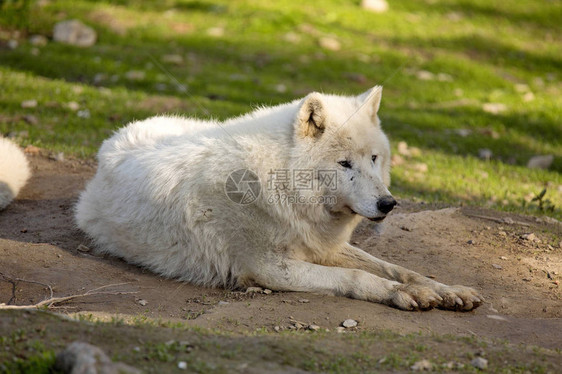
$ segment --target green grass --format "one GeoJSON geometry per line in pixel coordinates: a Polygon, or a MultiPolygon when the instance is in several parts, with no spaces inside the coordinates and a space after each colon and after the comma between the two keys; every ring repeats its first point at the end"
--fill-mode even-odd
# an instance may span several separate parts
{"type": "Polygon", "coordinates": [[[126,122],[165,112],[194,116],[223,118],[249,111],[256,105],[281,103],[317,91],[357,94],[378,83],[385,86],[380,116],[395,150],[399,140],[421,149],[422,153],[393,168],[393,190],[399,197],[457,205],[482,205],[504,210],[562,217],[562,58],[560,52],[562,38],[558,30],[562,3],[554,1],[514,0],[491,2],[485,0],[393,1],[388,12],[379,15],[362,10],[356,1],[337,0],[318,2],[244,0],[240,1],[52,1],[41,7],[35,3],[21,0],[5,2],[0,17],[0,42],[4,46],[18,29],[20,46],[13,50],[4,47],[0,54],[0,133],[13,136],[23,145],[33,145],[82,157],[93,157],[102,140],[126,122]],[[99,40],[92,48],[83,49],[50,42],[44,47],[34,47],[27,42],[28,35],[39,34],[51,37],[54,24],[60,19],[77,18],[97,29],[99,40]],[[555,159],[549,170],[530,170],[524,167],[531,156],[553,154],[555,159]],[[319,47],[318,38],[329,35],[341,42],[341,51],[329,51],[319,47]],[[551,210],[529,200],[546,188],[551,210]],[[483,103],[504,103],[504,111],[493,115],[482,109],[483,103]],[[72,100],[91,113],[89,118],[82,118],[66,104],[72,100]],[[441,75],[441,80],[420,80],[417,74],[422,70],[441,75]],[[478,149],[489,148],[494,155],[488,162],[478,158],[478,149]],[[146,74],[141,80],[128,80],[125,73],[139,70],[146,74]],[[164,61],[162,55],[182,55],[183,62],[176,64],[164,61]],[[22,100],[37,99],[37,108],[21,109],[22,100]],[[209,36],[208,29],[216,26],[225,31],[221,37],[209,36]],[[426,163],[428,172],[418,172],[411,164],[426,163]],[[28,124],[22,116],[35,115],[40,123],[28,124]],[[295,43],[284,40],[288,33],[296,34],[300,40],[295,43]]]}
{"type": "Polygon", "coordinates": [[[333,332],[293,332],[249,334],[231,334],[184,326],[169,327],[157,326],[151,323],[130,325],[91,321],[74,322],[43,311],[30,313],[18,311],[0,311],[0,373],[52,373],[55,356],[73,341],[85,341],[101,348],[112,360],[126,363],[149,373],[162,373],[175,372],[180,361],[186,362],[187,372],[204,373],[222,373],[245,372],[247,368],[257,372],[285,372],[295,368],[313,372],[348,373],[405,372],[417,361],[427,358],[433,365],[433,371],[450,372],[449,364],[458,372],[479,372],[469,363],[480,352],[484,352],[489,362],[488,373],[539,373],[556,372],[560,361],[560,352],[524,345],[512,345],[502,341],[490,341],[473,336],[463,337],[444,335],[412,334],[399,334],[390,331],[337,333],[333,332]],[[15,324],[19,325],[17,330],[11,328],[15,324]]]}

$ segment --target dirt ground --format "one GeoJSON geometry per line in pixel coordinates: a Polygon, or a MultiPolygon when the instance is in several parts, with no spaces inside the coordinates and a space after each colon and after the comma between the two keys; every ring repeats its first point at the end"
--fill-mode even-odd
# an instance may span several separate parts
{"type": "Polygon", "coordinates": [[[80,294],[101,286],[118,284],[105,290],[135,292],[127,294],[90,296],[69,301],[58,306],[57,312],[89,314],[101,318],[119,315],[124,318],[157,318],[182,321],[190,325],[233,331],[288,329],[295,320],[333,330],[348,318],[359,321],[358,329],[368,331],[388,329],[401,333],[418,332],[475,336],[562,349],[562,300],[559,282],[562,274],[562,224],[551,219],[520,216],[473,208],[430,209],[426,206],[402,201],[385,223],[385,230],[379,234],[372,223],[366,222],[359,227],[352,240],[355,244],[374,255],[417,271],[444,283],[469,285],[478,288],[487,301],[475,311],[466,313],[437,310],[422,312],[404,312],[386,306],[344,298],[301,293],[279,292],[250,294],[198,287],[163,278],[115,258],[98,256],[77,247],[91,244],[73,223],[73,207],[81,190],[96,170],[93,162],[73,160],[55,161],[43,156],[30,157],[33,168],[33,177],[15,202],[0,214],[0,303],[20,305],[37,303],[50,295],[46,284],[51,286],[55,296],[80,294]]]}

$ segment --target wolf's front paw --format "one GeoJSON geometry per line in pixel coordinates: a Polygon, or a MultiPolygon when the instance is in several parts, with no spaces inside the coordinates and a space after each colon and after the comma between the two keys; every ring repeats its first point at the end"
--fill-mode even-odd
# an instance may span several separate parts
{"type": "Polygon", "coordinates": [[[391,305],[404,310],[428,310],[438,306],[443,302],[442,297],[431,288],[426,286],[414,284],[403,284],[396,288],[396,289],[391,296],[390,301],[390,305],[391,305]]]}
{"type": "Polygon", "coordinates": [[[454,286],[445,286],[438,289],[437,292],[441,296],[442,300],[439,306],[440,308],[456,310],[469,311],[475,309],[482,304],[484,299],[475,289],[460,285],[456,285],[454,286]]]}

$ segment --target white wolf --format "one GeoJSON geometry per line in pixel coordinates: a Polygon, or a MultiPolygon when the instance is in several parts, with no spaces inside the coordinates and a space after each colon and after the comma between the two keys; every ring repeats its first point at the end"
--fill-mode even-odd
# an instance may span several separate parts
{"type": "Polygon", "coordinates": [[[349,244],[350,235],[363,217],[376,221],[381,221],[396,203],[387,188],[390,182],[390,148],[377,116],[383,88],[378,86],[357,97],[348,97],[312,93],[301,100],[269,108],[262,108],[243,116],[222,122],[170,117],[156,117],[130,124],[105,141],[100,150],[98,172],[81,196],[76,211],[77,223],[94,241],[100,251],[118,256],[162,275],[206,286],[241,287],[257,285],[275,290],[304,291],[344,296],[391,305],[406,310],[437,307],[470,310],[480,305],[482,299],[474,289],[462,286],[447,286],[396,265],[380,260],[349,244]],[[296,181],[285,178],[296,171],[310,173],[305,180],[313,188],[297,188],[296,181]],[[239,201],[231,187],[240,188],[239,201]]]}
{"type": "Polygon", "coordinates": [[[18,194],[21,189],[26,183],[30,176],[30,171],[27,159],[19,147],[15,144],[7,139],[0,137],[0,211],[7,207],[10,203],[18,194]]]}

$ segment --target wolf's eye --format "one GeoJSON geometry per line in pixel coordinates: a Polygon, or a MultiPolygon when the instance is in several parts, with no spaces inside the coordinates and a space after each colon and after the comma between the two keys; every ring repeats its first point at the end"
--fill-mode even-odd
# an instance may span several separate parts
{"type": "Polygon", "coordinates": [[[377,158],[377,155],[372,155],[372,162],[375,163],[377,158]]]}
{"type": "Polygon", "coordinates": [[[350,162],[346,160],[342,161],[340,161],[337,163],[346,168],[352,168],[352,166],[350,162]]]}

